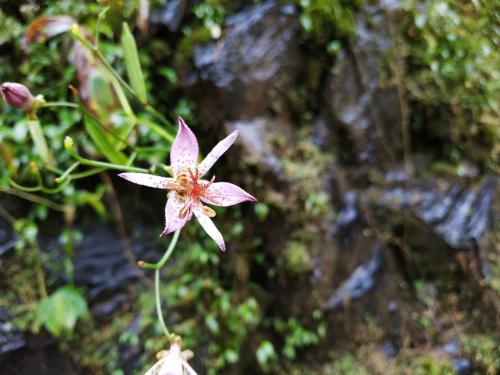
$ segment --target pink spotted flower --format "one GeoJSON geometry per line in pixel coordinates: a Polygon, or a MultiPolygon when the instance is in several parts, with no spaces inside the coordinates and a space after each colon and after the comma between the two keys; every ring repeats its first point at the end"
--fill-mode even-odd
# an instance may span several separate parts
{"type": "Polygon", "coordinates": [[[162,177],[143,173],[123,173],[119,176],[131,182],[142,185],[157,188],[170,190],[165,208],[165,227],[160,236],[165,236],[180,229],[195,215],[198,221],[211,238],[216,242],[223,252],[226,248],[223,237],[211,219],[215,214],[214,210],[202,203],[225,207],[233,205],[246,201],[257,201],[254,197],[236,185],[226,182],[215,182],[215,175],[209,181],[202,178],[222,155],[234,142],[239,134],[237,130],[218,143],[203,160],[199,165],[198,158],[199,151],[197,139],[182,118],[178,117],[179,127],[177,135],[171,147],[170,156],[171,167],[173,174],[173,178],[162,177]]]}

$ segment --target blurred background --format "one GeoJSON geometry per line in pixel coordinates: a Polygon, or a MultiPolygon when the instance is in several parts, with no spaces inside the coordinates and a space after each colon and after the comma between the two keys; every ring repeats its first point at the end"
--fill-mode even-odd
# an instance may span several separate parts
{"type": "Polygon", "coordinates": [[[229,250],[223,254],[195,221],[184,227],[176,251],[163,270],[161,296],[168,327],[183,338],[183,346],[196,354],[190,363],[199,374],[494,374],[500,373],[499,306],[500,277],[499,124],[499,6],[495,0],[330,0],[258,1],[220,0],[0,1],[0,82],[20,82],[49,102],[73,102],[77,106],[49,106],[38,111],[38,119],[53,156],[45,161],[36,151],[24,113],[2,102],[0,122],[0,359],[1,374],[142,374],[156,362],[155,354],[168,346],[155,316],[152,272],[137,268],[136,260],[158,261],[170,240],[157,238],[164,224],[165,192],[126,183],[114,171],[79,165],[66,180],[60,176],[76,161],[63,147],[64,136],[71,135],[82,158],[124,165],[133,154],[133,165],[162,173],[162,163],[167,164],[177,114],[195,131],[203,154],[235,128],[241,132],[237,141],[212,169],[218,180],[234,182],[258,198],[258,202],[219,209],[215,219],[229,250]],[[77,22],[79,36],[98,48],[117,74],[137,88],[144,81],[148,105],[127,93],[128,102],[97,53],[83,47],[69,30],[77,22]],[[143,77],[137,82],[127,75],[127,43],[122,22],[127,23],[136,44],[143,77]],[[121,143],[106,136],[113,131],[122,135],[121,143]]]}

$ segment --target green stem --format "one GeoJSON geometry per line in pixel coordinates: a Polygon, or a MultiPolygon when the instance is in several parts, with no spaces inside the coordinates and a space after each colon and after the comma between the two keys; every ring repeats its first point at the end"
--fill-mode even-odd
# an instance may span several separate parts
{"type": "Polygon", "coordinates": [[[170,338],[170,333],[168,329],[164,320],[161,308],[160,291],[160,270],[156,268],[155,273],[155,299],[156,311],[158,319],[163,330],[167,338],[170,338]]]}
{"type": "Polygon", "coordinates": [[[24,192],[37,192],[41,190],[42,188],[40,185],[32,187],[29,187],[23,186],[14,181],[13,179],[9,177],[8,180],[10,185],[16,189],[17,189],[24,192]]]}
{"type": "Polygon", "coordinates": [[[160,270],[164,265],[169,258],[175,248],[177,242],[180,234],[180,230],[176,230],[168,248],[160,260],[160,261],[155,264],[144,263],[142,267],[156,270],[155,271],[155,299],[156,311],[158,319],[167,338],[170,339],[170,333],[165,323],[161,307],[160,290],[160,270]]]}
{"type": "Polygon", "coordinates": [[[100,39],[101,27],[102,22],[106,15],[110,7],[108,6],[104,7],[100,13],[99,13],[96,27],[95,38],[95,45],[97,49],[99,46],[100,39]]]}
{"type": "Polygon", "coordinates": [[[162,268],[169,258],[173,251],[175,247],[178,240],[180,234],[180,230],[176,231],[174,234],[170,244],[168,248],[162,257],[158,262],[153,264],[144,262],[141,263],[141,266],[146,269],[150,269],[157,270],[162,268]]]}
{"type": "Polygon", "coordinates": [[[66,149],[70,155],[74,157],[78,161],[82,164],[85,165],[102,168],[118,170],[130,172],[144,173],[148,173],[149,170],[142,168],[132,167],[126,166],[105,162],[96,161],[84,158],[77,153],[73,148],[73,142],[70,137],[66,137],[64,144],[66,149]]]}
{"type": "Polygon", "coordinates": [[[57,211],[66,212],[65,206],[59,204],[47,199],[28,192],[25,192],[18,189],[6,188],[0,188],[0,192],[2,192],[20,197],[20,198],[28,200],[38,204],[40,204],[57,211]]]}
{"type": "Polygon", "coordinates": [[[57,102],[47,102],[43,103],[40,107],[42,108],[53,107],[63,107],[78,108],[79,106],[78,104],[69,102],[59,101],[55,101],[57,102]]]}
{"type": "Polygon", "coordinates": [[[60,183],[64,181],[71,173],[74,170],[80,165],[80,162],[77,161],[69,167],[61,176],[55,179],[56,184],[57,183],[60,183]]]}
{"type": "Polygon", "coordinates": [[[85,171],[81,172],[70,175],[71,180],[73,180],[85,178],[93,175],[98,174],[106,170],[106,168],[95,168],[85,171]]]}
{"type": "Polygon", "coordinates": [[[169,125],[169,123],[163,115],[157,111],[148,103],[143,103],[135,91],[116,71],[98,48],[98,46],[93,46],[83,37],[77,32],[73,32],[73,36],[85,47],[94,54],[111,74],[126,90],[131,95],[140,103],[142,104],[145,110],[149,112],[155,117],[161,121],[165,124],[169,125]]]}
{"type": "Polygon", "coordinates": [[[38,244],[34,244],[35,258],[35,271],[37,276],[37,280],[39,289],[40,296],[43,298],[47,298],[48,296],[45,281],[45,279],[42,266],[41,257],[41,252],[39,247],[38,244]]]}

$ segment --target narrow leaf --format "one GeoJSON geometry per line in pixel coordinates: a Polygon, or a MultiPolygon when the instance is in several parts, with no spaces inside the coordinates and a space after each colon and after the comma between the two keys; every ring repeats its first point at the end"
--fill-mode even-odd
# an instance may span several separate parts
{"type": "Polygon", "coordinates": [[[51,165],[53,164],[51,154],[48,147],[40,124],[38,120],[28,120],[26,122],[28,126],[34,145],[36,152],[47,164],[51,165]]]}
{"type": "Polygon", "coordinates": [[[125,155],[119,151],[115,149],[111,143],[108,140],[107,136],[104,132],[95,121],[91,118],[87,116],[85,119],[85,129],[92,139],[96,147],[103,156],[110,162],[114,164],[126,165],[127,159],[125,155]]]}
{"type": "Polygon", "coordinates": [[[143,103],[147,102],[145,83],[139,60],[137,48],[134,38],[127,24],[123,22],[121,40],[127,73],[130,83],[140,101],[143,103]]]}

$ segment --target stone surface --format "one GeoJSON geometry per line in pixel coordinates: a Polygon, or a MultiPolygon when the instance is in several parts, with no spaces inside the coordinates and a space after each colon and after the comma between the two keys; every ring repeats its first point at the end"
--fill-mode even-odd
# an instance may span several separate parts
{"type": "Polygon", "coordinates": [[[330,126],[334,128],[341,128],[346,131],[346,142],[354,144],[355,163],[359,162],[372,164],[379,160],[398,155],[401,150],[401,125],[402,121],[400,103],[396,88],[383,82],[383,72],[386,68],[386,55],[393,46],[392,38],[389,33],[387,15],[383,5],[376,2],[364,7],[358,19],[354,41],[337,55],[337,61],[334,68],[335,72],[329,79],[325,89],[324,98],[334,119],[330,126]]]}
{"type": "Polygon", "coordinates": [[[266,114],[273,105],[283,105],[281,98],[291,86],[300,66],[299,46],[297,36],[298,27],[297,12],[292,5],[282,5],[275,1],[266,1],[261,4],[251,6],[228,18],[224,27],[226,31],[223,37],[217,42],[196,46],[194,53],[194,63],[198,72],[191,85],[196,85],[204,103],[212,113],[210,117],[235,119],[240,118],[251,118],[266,114]],[[210,91],[214,97],[206,98],[206,90],[210,91]],[[214,113],[213,108],[217,108],[218,113],[214,113]]]}
{"type": "Polygon", "coordinates": [[[167,27],[171,32],[176,32],[179,27],[185,12],[188,1],[186,0],[168,0],[162,9],[154,10],[151,14],[151,23],[155,25],[163,25],[167,27]]]}
{"type": "Polygon", "coordinates": [[[401,213],[408,212],[416,219],[415,225],[420,226],[422,234],[432,232],[439,241],[456,250],[470,250],[477,248],[483,236],[492,225],[492,204],[498,180],[493,176],[483,181],[479,186],[465,187],[452,180],[438,179],[428,179],[419,183],[414,183],[408,188],[401,186],[395,187],[384,192],[375,204],[380,207],[384,207],[401,213]]]}
{"type": "Polygon", "coordinates": [[[381,269],[383,264],[383,259],[380,245],[377,245],[373,251],[372,257],[365,263],[356,268],[345,282],[343,286],[336,290],[324,307],[327,309],[332,310],[340,306],[346,302],[362,298],[376,286],[376,278],[378,273],[381,269]]]}

